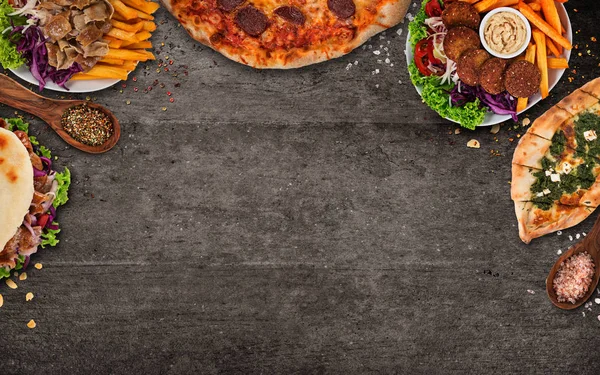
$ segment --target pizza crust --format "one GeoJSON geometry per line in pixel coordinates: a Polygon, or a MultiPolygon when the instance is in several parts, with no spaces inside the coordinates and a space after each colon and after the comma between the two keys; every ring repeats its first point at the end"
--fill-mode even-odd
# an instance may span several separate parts
{"type": "Polygon", "coordinates": [[[520,237],[524,243],[528,244],[531,240],[556,231],[574,226],[578,224],[588,217],[595,209],[595,207],[554,205],[549,211],[543,211],[539,209],[531,202],[515,202],[515,212],[517,217],[520,237]]]}
{"type": "MultiPolygon", "coordinates": [[[[543,138],[537,135],[527,132],[521,138],[514,152],[512,161],[513,165],[517,164],[522,166],[531,167],[539,169],[542,169],[541,160],[550,147],[552,143],[549,139],[543,138]]],[[[514,182],[514,175],[513,180],[514,182]]]]}
{"type": "Polygon", "coordinates": [[[567,111],[573,116],[577,115],[581,112],[598,103],[598,98],[595,97],[585,92],[581,88],[576,90],[555,105],[567,111]]]}
{"type": "Polygon", "coordinates": [[[240,47],[236,48],[226,45],[212,43],[205,29],[201,26],[190,24],[191,20],[182,19],[172,5],[173,0],[161,0],[166,9],[182,24],[190,36],[201,43],[222,54],[226,57],[237,62],[259,69],[288,69],[297,68],[340,57],[352,51],[363,44],[371,37],[386,29],[398,25],[406,13],[410,4],[410,0],[394,0],[388,4],[383,5],[379,10],[374,23],[359,30],[350,42],[326,46],[310,46],[306,48],[295,48],[283,52],[279,51],[269,52],[260,50],[270,56],[260,56],[254,51],[240,47]]]}
{"type": "MultiPolygon", "coordinates": [[[[573,117],[573,114],[561,108],[554,106],[547,111],[541,116],[534,121],[526,134],[532,133],[547,140],[551,140],[556,132],[564,122],[573,117]]],[[[563,101],[568,98],[567,96],[563,101]]]]}
{"type": "Polygon", "coordinates": [[[536,178],[532,174],[536,172],[541,170],[533,168],[516,164],[512,164],[512,172],[511,195],[512,200],[521,202],[525,201],[529,201],[532,199],[531,190],[531,186],[536,182],[536,178]]]}
{"type": "Polygon", "coordinates": [[[597,98],[598,99],[600,99],[600,78],[597,78],[587,83],[579,89],[597,98]]]}

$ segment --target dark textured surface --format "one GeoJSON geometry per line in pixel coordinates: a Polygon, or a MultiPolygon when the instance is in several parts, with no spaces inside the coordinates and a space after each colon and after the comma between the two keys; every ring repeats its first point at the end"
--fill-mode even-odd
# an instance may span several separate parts
{"type": "MultiPolygon", "coordinates": [[[[519,240],[509,191],[510,161],[518,136],[526,130],[508,122],[495,137],[487,128],[453,134],[455,127],[425,107],[409,82],[403,55],[407,25],[399,36],[394,29],[342,59],[294,71],[256,71],[227,60],[190,39],[162,9],[156,19],[165,21],[154,36],[160,58],[174,61],[167,72],[157,73],[158,61],[139,69],[136,82],[88,95],[91,99],[110,107],[121,120],[124,137],[111,153],[95,157],[69,148],[38,120],[32,119],[33,133],[59,156],[58,165],[70,167],[74,180],[69,203],[58,213],[63,230],[59,247],[37,253],[34,260],[45,264],[42,270],[31,269],[16,291],[0,285],[5,304],[0,310],[0,344],[3,373],[20,374],[67,373],[171,374],[194,373],[566,373],[597,374],[598,307],[566,313],[553,307],[544,293],[545,277],[560,250],[572,244],[568,237],[589,230],[596,215],[558,237],[555,233],[525,245],[519,240]],[[391,63],[376,63],[388,56],[371,53],[387,46],[391,63]],[[465,144],[473,137],[482,143],[481,149],[468,149],[465,144]],[[39,324],[33,331],[25,326],[31,318],[39,324]],[[24,302],[28,290],[36,295],[32,302],[24,302]],[[156,80],[160,82],[148,93],[142,92],[156,80]]],[[[599,45],[591,41],[600,13],[594,1],[567,3],[579,49],[574,51],[571,65],[578,73],[567,73],[549,98],[527,113],[533,119],[597,73],[599,45]]],[[[13,110],[0,105],[0,116],[13,116],[13,110]]]]}

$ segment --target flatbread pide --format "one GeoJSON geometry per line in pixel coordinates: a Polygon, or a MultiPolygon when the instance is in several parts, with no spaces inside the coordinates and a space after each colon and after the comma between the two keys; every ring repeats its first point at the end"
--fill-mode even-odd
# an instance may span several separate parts
{"type": "Polygon", "coordinates": [[[590,82],[563,99],[536,120],[521,139],[513,155],[512,168],[511,197],[515,204],[515,210],[519,226],[519,236],[525,243],[529,243],[532,239],[555,231],[573,226],[581,222],[600,205],[600,124],[600,77],[590,82]]]}

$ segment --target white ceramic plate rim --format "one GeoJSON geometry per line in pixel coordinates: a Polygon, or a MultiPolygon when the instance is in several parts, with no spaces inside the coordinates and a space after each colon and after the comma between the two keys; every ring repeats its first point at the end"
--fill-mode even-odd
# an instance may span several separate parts
{"type": "MultiPolygon", "coordinates": [[[[100,79],[96,80],[68,81],[65,86],[70,90],[65,90],[65,89],[52,82],[47,83],[44,89],[62,92],[75,93],[88,93],[102,90],[112,86],[121,80],[116,79],[100,79]]],[[[35,77],[34,78],[27,66],[24,65],[16,69],[10,69],[16,76],[38,87],[39,83],[35,77]]]]}
{"type": "MultiPolygon", "coordinates": [[[[565,37],[572,43],[572,30],[570,20],[567,12],[563,4],[555,2],[559,15],[562,24],[565,25],[566,33],[565,37]]],[[[511,115],[499,115],[488,111],[483,122],[479,126],[491,126],[505,121],[511,119],[511,115]]],[[[565,70],[566,69],[553,69],[549,71],[549,92],[553,89],[560,80],[565,70]]],[[[413,59],[413,54],[410,42],[410,31],[407,34],[405,54],[407,61],[407,68],[413,59]]],[[[528,105],[524,110],[518,113],[519,114],[523,113],[539,102],[541,99],[541,94],[538,92],[529,98],[528,105]]],[[[564,49],[563,56],[568,62],[570,59],[571,50],[564,49]]],[[[415,87],[420,96],[422,92],[422,86],[415,86],[415,87]]],[[[457,121],[446,118],[446,119],[455,123],[459,123],[457,121]]]]}

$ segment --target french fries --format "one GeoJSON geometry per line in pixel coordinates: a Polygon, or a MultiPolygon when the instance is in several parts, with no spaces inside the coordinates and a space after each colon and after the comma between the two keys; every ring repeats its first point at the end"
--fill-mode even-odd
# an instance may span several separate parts
{"type": "Polygon", "coordinates": [[[483,10],[483,12],[488,12],[494,9],[501,7],[509,7],[514,6],[518,4],[519,0],[498,0],[496,3],[489,7],[483,10]]]}
{"type": "Polygon", "coordinates": [[[537,65],[539,69],[541,74],[540,91],[542,99],[546,98],[549,92],[548,81],[548,69],[546,47],[546,38],[543,32],[537,28],[532,31],[532,36],[536,44],[536,57],[537,65]]]}
{"type": "Polygon", "coordinates": [[[561,31],[562,26],[554,0],[540,0],[543,15],[545,19],[557,32],[562,34],[562,29],[561,31]]]}
{"type": "Polygon", "coordinates": [[[547,48],[555,57],[559,57],[560,55],[561,54],[556,46],[548,36],[546,36],[546,42],[547,48]]]}
{"type": "Polygon", "coordinates": [[[109,49],[109,51],[105,57],[110,58],[135,61],[146,61],[152,59],[147,55],[145,50],[139,50],[117,49],[109,49]]]}
{"type": "Polygon", "coordinates": [[[128,72],[126,69],[114,66],[106,65],[98,63],[87,72],[85,73],[78,73],[73,76],[78,78],[83,79],[87,77],[97,77],[94,79],[103,78],[110,78],[123,80],[127,79],[128,72]]]}
{"type": "Polygon", "coordinates": [[[477,12],[480,13],[484,12],[487,9],[494,6],[494,4],[499,0],[482,0],[478,2],[474,5],[474,6],[477,12]]]}
{"type": "Polygon", "coordinates": [[[125,20],[129,20],[134,19],[138,17],[138,14],[136,10],[129,7],[119,0],[109,0],[110,4],[114,7],[115,11],[116,12],[122,16],[125,20]]]}
{"type": "Polygon", "coordinates": [[[135,70],[139,63],[155,59],[155,55],[145,49],[152,49],[152,44],[149,40],[152,36],[151,32],[157,29],[152,15],[159,7],[158,3],[146,0],[108,0],[114,8],[115,12],[111,20],[112,28],[102,38],[108,42],[109,48],[108,53],[93,67],[89,71],[75,74],[71,79],[76,80],[115,79],[126,80],[129,73],[135,70]]]}
{"type": "Polygon", "coordinates": [[[144,27],[144,22],[142,21],[139,22],[134,24],[131,24],[124,22],[116,20],[111,20],[112,26],[119,29],[129,32],[137,33],[138,32],[144,27]]]}
{"type": "Polygon", "coordinates": [[[547,60],[547,64],[549,69],[565,69],[569,68],[568,61],[564,58],[548,58],[547,60]]]}
{"type": "MultiPolygon", "coordinates": [[[[530,21],[532,25],[536,27],[542,32],[550,37],[554,41],[559,45],[567,49],[572,49],[571,43],[555,29],[543,19],[532,10],[533,9],[523,2],[519,2],[518,6],[521,13],[530,21]]],[[[545,50],[545,43],[544,48],[545,50]]]]}
{"type": "Polygon", "coordinates": [[[136,34],[132,32],[125,31],[115,27],[112,27],[106,35],[124,41],[128,41],[135,42],[137,41],[136,36],[136,34]]]}
{"type": "Polygon", "coordinates": [[[147,14],[152,14],[159,8],[159,4],[153,2],[141,0],[122,0],[126,5],[130,7],[138,10],[143,12],[147,14]]]}

